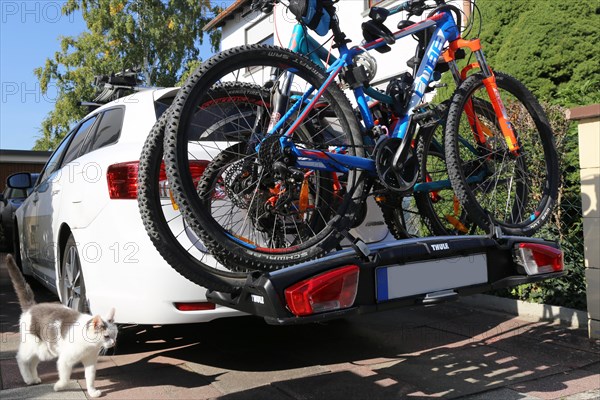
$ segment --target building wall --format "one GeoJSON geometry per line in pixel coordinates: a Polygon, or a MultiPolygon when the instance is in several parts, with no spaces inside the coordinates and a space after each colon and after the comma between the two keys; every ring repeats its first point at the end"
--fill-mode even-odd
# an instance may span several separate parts
{"type": "Polygon", "coordinates": [[[26,163],[0,163],[0,192],[4,191],[6,185],[6,181],[7,177],[15,173],[24,172],[39,173],[42,169],[45,163],[34,164],[26,163]]]}
{"type": "Polygon", "coordinates": [[[9,150],[0,150],[0,192],[4,191],[7,177],[15,173],[22,172],[27,172],[36,173],[41,171],[52,152],[40,151],[31,151],[9,150]]]}
{"type": "Polygon", "coordinates": [[[591,338],[600,339],[600,245],[600,199],[600,104],[571,109],[568,115],[570,119],[578,121],[580,169],[584,240],[584,248],[587,286],[587,301],[589,320],[589,334],[591,338]]]}
{"type": "MultiPolygon", "coordinates": [[[[287,47],[295,21],[294,17],[283,5],[278,5],[273,14],[266,17],[259,13],[253,13],[247,16],[242,16],[249,8],[245,7],[243,12],[237,12],[232,19],[228,20],[222,28],[221,50],[225,50],[239,45],[256,43],[256,41],[248,41],[247,37],[253,39],[274,34],[274,44],[283,47],[287,47]],[[262,31],[264,35],[257,33],[262,31]]],[[[377,60],[378,70],[374,83],[385,82],[391,78],[409,69],[406,65],[406,61],[414,56],[415,42],[411,37],[407,37],[393,45],[390,52],[383,54],[373,51],[369,53],[377,60]]],[[[363,39],[362,35],[361,24],[368,19],[368,12],[365,1],[343,0],[337,4],[337,12],[342,30],[352,41],[349,46],[359,45],[363,39]]],[[[395,32],[398,22],[406,18],[406,13],[403,12],[391,17],[386,22],[386,27],[395,32]]],[[[388,7],[400,3],[397,1],[384,1],[380,5],[388,7]]],[[[311,35],[322,43],[330,37],[318,37],[316,33],[311,32],[311,35]]],[[[381,83],[380,87],[385,89],[385,83],[381,83]]],[[[331,42],[324,46],[329,46],[331,42]]],[[[334,48],[333,53],[337,53],[334,48]]]]}

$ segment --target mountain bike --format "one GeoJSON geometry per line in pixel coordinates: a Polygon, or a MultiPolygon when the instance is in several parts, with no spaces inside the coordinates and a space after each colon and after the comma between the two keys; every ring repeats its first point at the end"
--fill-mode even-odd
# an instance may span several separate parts
{"type": "MultiPolygon", "coordinates": [[[[364,29],[373,39],[362,46],[348,48],[345,35],[341,32],[332,2],[318,2],[328,14],[334,42],[341,56],[325,71],[301,54],[270,46],[244,46],[225,51],[210,59],[195,72],[174,101],[173,117],[168,123],[165,141],[166,170],[176,203],[182,210],[189,225],[215,257],[228,266],[233,273],[257,269],[273,269],[315,258],[336,247],[342,239],[353,239],[348,232],[366,198],[382,187],[388,192],[403,195],[415,189],[420,166],[413,146],[418,134],[416,126],[428,114],[421,104],[425,88],[433,79],[433,71],[442,52],[453,75],[461,78],[455,60],[456,52],[465,46],[475,54],[480,72],[472,75],[460,84],[450,104],[444,139],[444,157],[448,164],[450,178],[469,215],[484,229],[531,234],[546,220],[556,196],[558,168],[550,130],[542,110],[533,96],[515,79],[503,74],[494,74],[487,65],[478,40],[461,40],[451,7],[440,0],[432,4],[420,0],[403,3],[389,10],[378,8],[371,9],[371,19],[364,29]],[[413,82],[398,83],[394,103],[400,117],[391,133],[379,128],[369,109],[365,93],[365,69],[355,61],[359,55],[372,50],[385,49],[399,39],[432,28],[433,32],[413,82]],[[220,104],[210,95],[214,88],[249,82],[270,91],[256,110],[252,132],[243,137],[205,141],[210,128],[198,115],[207,104],[220,104]],[[405,10],[411,12],[418,8],[431,9],[430,18],[389,35],[383,23],[389,15],[405,10]],[[340,76],[354,94],[363,126],[359,125],[352,107],[335,81],[340,76]],[[190,163],[198,159],[210,160],[198,182],[190,174],[190,163]],[[541,165],[533,183],[528,172],[537,162],[541,165]]],[[[420,183],[420,191],[430,193],[448,186],[449,182],[431,181],[420,183]]],[[[177,269],[186,276],[202,274],[190,265],[177,269]]]]}
{"type": "MultiPolygon", "coordinates": [[[[144,224],[151,240],[158,251],[177,270],[183,265],[191,265],[196,269],[219,270],[219,266],[198,237],[188,225],[175,202],[165,174],[163,159],[163,146],[165,126],[173,110],[169,109],[156,123],[146,140],[140,157],[138,195],[139,206],[144,224]]],[[[216,87],[209,97],[218,99],[210,105],[202,106],[202,119],[206,125],[205,139],[212,140],[222,137],[242,136],[252,131],[255,120],[256,109],[260,106],[261,97],[268,98],[270,94],[264,88],[254,85],[236,83],[225,88],[216,87]]],[[[419,207],[410,193],[403,197],[381,192],[369,206],[379,205],[386,225],[394,237],[398,239],[428,235],[426,219],[419,215],[419,207]]],[[[309,35],[303,25],[299,23],[295,26],[289,45],[290,50],[307,56],[324,69],[327,64],[335,62],[337,58],[309,35]]],[[[369,87],[364,92],[374,100],[369,103],[370,110],[383,126],[391,129],[397,119],[391,106],[393,102],[391,97],[379,90],[369,87]]],[[[189,163],[195,180],[202,174],[207,163],[202,159],[189,163]]],[[[244,278],[245,274],[224,271],[219,273],[229,284],[239,278],[244,278]]],[[[423,137],[430,137],[429,131],[440,130],[436,120],[422,125],[423,137]]],[[[267,14],[272,11],[273,3],[254,2],[251,12],[262,8],[267,14]]],[[[219,283],[196,274],[193,281],[209,287],[219,283]]],[[[415,58],[423,57],[425,49],[425,36],[420,36],[415,58]]],[[[363,61],[371,76],[375,75],[376,61],[366,57],[363,61]]],[[[368,212],[365,204],[354,224],[358,225],[368,212]]],[[[359,230],[351,232],[359,235],[370,228],[362,224],[359,230]]],[[[409,66],[415,71],[417,64],[413,62],[409,66]]],[[[206,274],[210,279],[214,274],[206,274]]],[[[365,240],[369,237],[368,231],[365,240]]]]}
{"type": "MultiPolygon", "coordinates": [[[[146,140],[140,157],[138,195],[139,206],[144,224],[151,240],[162,256],[178,270],[183,265],[190,265],[197,269],[219,269],[218,263],[211,257],[203,243],[188,225],[175,202],[166,177],[163,160],[163,146],[165,126],[173,110],[169,109],[156,123],[146,140]]],[[[202,106],[202,119],[206,124],[206,139],[216,139],[220,137],[249,134],[253,129],[256,113],[261,97],[268,98],[269,94],[266,89],[253,85],[236,83],[225,88],[215,88],[209,97],[218,99],[211,105],[202,106]]],[[[448,232],[427,228],[438,218],[432,207],[421,206],[410,193],[404,196],[380,192],[368,206],[379,205],[386,226],[396,239],[427,235],[431,232],[439,234],[448,232]]],[[[294,28],[289,45],[290,50],[308,56],[318,65],[325,68],[327,64],[337,61],[336,57],[309,35],[303,25],[298,23],[294,28]]],[[[389,95],[368,86],[364,92],[372,98],[369,108],[383,128],[392,129],[397,118],[392,107],[393,101],[389,95]]],[[[419,128],[422,132],[421,137],[427,138],[442,130],[437,119],[432,119],[427,123],[421,123],[419,128]]],[[[189,163],[195,180],[202,174],[207,163],[204,159],[189,163]]],[[[425,51],[426,35],[419,35],[415,59],[422,58],[425,51]]],[[[376,61],[370,57],[361,60],[371,77],[375,77],[376,61]]],[[[218,274],[230,283],[239,277],[244,278],[245,274],[223,271],[218,274]]],[[[256,2],[250,12],[261,9],[268,14],[272,11],[273,4],[256,2]]],[[[205,286],[214,287],[214,280],[203,279],[198,275],[192,280],[205,286]]],[[[367,205],[363,205],[354,226],[359,224],[367,213],[367,205]]],[[[358,231],[350,231],[359,235],[370,228],[363,223],[358,231]]],[[[430,197],[422,194],[420,203],[430,203],[430,197]]],[[[418,64],[413,61],[408,63],[415,74],[418,64]]],[[[420,155],[424,146],[418,145],[420,155]]],[[[215,274],[206,274],[209,278],[215,274]]]]}

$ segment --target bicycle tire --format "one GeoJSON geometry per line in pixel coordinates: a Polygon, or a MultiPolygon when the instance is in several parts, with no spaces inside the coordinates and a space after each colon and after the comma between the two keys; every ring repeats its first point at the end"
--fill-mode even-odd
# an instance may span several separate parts
{"type": "MultiPolygon", "coordinates": [[[[485,146],[480,145],[474,140],[465,110],[468,101],[480,99],[488,103],[489,97],[482,81],[486,78],[481,74],[475,74],[466,79],[459,87],[453,96],[449,110],[445,134],[445,152],[450,180],[455,191],[471,220],[488,233],[498,226],[504,234],[530,236],[536,233],[550,216],[557,197],[559,181],[558,161],[552,131],[542,108],[532,93],[521,83],[511,76],[496,72],[495,76],[499,92],[518,140],[520,149],[518,155],[512,156],[496,121],[487,124],[482,122],[487,130],[485,146]],[[459,140],[471,140],[475,152],[461,151],[465,146],[459,144],[459,140]]],[[[476,114],[480,120],[486,116],[476,114]]]]}
{"type": "MultiPolygon", "coordinates": [[[[171,200],[162,201],[159,193],[161,189],[159,179],[163,154],[163,145],[167,120],[172,117],[172,109],[168,108],[156,122],[145,142],[141,153],[138,174],[138,203],[143,223],[151,241],[159,253],[178,273],[194,283],[211,289],[229,293],[234,292],[246,281],[248,272],[234,271],[225,270],[216,265],[214,260],[207,260],[206,255],[198,247],[193,238],[188,238],[190,242],[183,246],[182,239],[190,235],[181,214],[181,222],[175,221],[177,217],[170,216],[168,220],[165,214],[165,207],[174,208],[171,200]]],[[[250,85],[240,85],[239,89],[247,96],[258,98],[262,96],[261,89],[250,85]]],[[[225,92],[220,95],[218,87],[212,96],[217,98],[225,96],[225,92]]]]}
{"type": "Polygon", "coordinates": [[[385,224],[392,235],[399,240],[411,238],[428,236],[429,231],[424,231],[423,221],[417,206],[415,197],[411,195],[403,196],[391,193],[385,193],[385,201],[378,201],[383,217],[385,224]]]}
{"type": "MultiPolygon", "coordinates": [[[[364,184],[362,171],[353,171],[347,174],[344,191],[337,193],[342,199],[333,204],[317,198],[317,194],[335,190],[329,187],[311,185],[312,213],[304,211],[291,216],[292,222],[274,211],[272,218],[264,208],[265,196],[274,189],[275,173],[267,172],[273,163],[263,159],[263,153],[254,154],[252,144],[248,144],[247,157],[260,161],[248,167],[239,165],[223,168],[223,172],[251,168],[261,169],[257,180],[245,169],[242,174],[248,173],[248,188],[232,189],[237,176],[224,185],[211,187],[216,181],[203,176],[196,188],[188,172],[190,148],[210,154],[213,149],[203,147],[204,135],[194,114],[214,83],[230,81],[226,78],[235,74],[234,83],[242,76],[264,75],[265,67],[276,68],[280,71],[291,71],[304,82],[318,88],[326,78],[326,73],[304,56],[273,46],[249,45],[226,50],[205,62],[189,79],[173,103],[176,117],[170,120],[165,139],[165,161],[175,197],[189,224],[217,259],[232,269],[250,269],[273,270],[319,257],[337,246],[342,239],[341,230],[349,229],[354,218],[353,213],[360,201],[364,184]],[[224,199],[240,209],[215,217],[206,203],[216,198],[224,199]],[[239,234],[236,227],[228,228],[221,226],[220,221],[227,221],[248,230],[239,234]],[[296,232],[286,233],[286,225],[296,225],[296,232]],[[237,216],[243,209],[248,209],[241,223],[237,216]],[[266,176],[273,181],[266,185],[262,179],[266,176]],[[216,192],[222,189],[228,193],[226,197],[216,192]],[[253,194],[247,197],[249,187],[253,194]]],[[[332,133],[328,130],[333,124],[319,130],[334,137],[322,142],[319,136],[310,136],[315,148],[326,148],[330,145],[343,144],[351,155],[363,156],[362,138],[359,127],[347,98],[336,85],[331,85],[322,93],[325,108],[336,115],[340,130],[332,133]]],[[[306,174],[313,174],[315,182],[322,182],[324,175],[317,170],[306,170],[306,174]]],[[[226,140],[224,145],[219,141],[218,150],[230,149],[235,140],[226,140]]],[[[269,149],[266,144],[261,142],[261,147],[269,149]]],[[[247,143],[254,143],[252,136],[247,143]]],[[[215,210],[223,206],[217,204],[215,210]]]]}
{"type": "MultiPolygon", "coordinates": [[[[414,195],[417,208],[428,231],[431,235],[438,236],[473,234],[482,234],[482,230],[470,220],[466,211],[462,206],[452,187],[448,183],[444,189],[429,192],[423,191],[416,191],[414,195]]],[[[446,164],[444,134],[446,118],[424,128],[423,132],[419,137],[417,148],[417,153],[420,165],[420,182],[449,182],[448,168],[446,164]]],[[[477,101],[474,105],[477,112],[495,118],[493,108],[490,103],[477,101]]]]}

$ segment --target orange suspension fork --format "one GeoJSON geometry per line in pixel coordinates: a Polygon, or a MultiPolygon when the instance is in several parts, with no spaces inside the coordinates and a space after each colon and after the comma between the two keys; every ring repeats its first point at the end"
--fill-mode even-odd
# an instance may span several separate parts
{"type": "MultiPolygon", "coordinates": [[[[518,153],[519,147],[513,127],[499,93],[495,77],[491,69],[488,65],[481,49],[481,44],[479,39],[471,40],[458,39],[450,43],[449,49],[444,53],[444,59],[454,59],[455,52],[460,48],[469,48],[475,55],[477,60],[477,64],[486,78],[483,81],[485,87],[492,104],[494,111],[499,123],[501,130],[510,152],[514,154],[518,153]]],[[[485,132],[475,113],[473,102],[470,98],[465,107],[465,111],[467,115],[470,125],[477,136],[479,143],[484,144],[486,141],[485,132]]],[[[463,70],[464,74],[469,70],[476,66],[472,64],[463,70]]],[[[466,76],[462,76],[463,81],[466,76]]]]}
{"type": "Polygon", "coordinates": [[[492,105],[502,131],[502,133],[508,146],[509,151],[514,154],[518,152],[519,146],[514,131],[499,93],[496,83],[495,77],[493,74],[482,81],[485,86],[492,103],[492,105]]]}

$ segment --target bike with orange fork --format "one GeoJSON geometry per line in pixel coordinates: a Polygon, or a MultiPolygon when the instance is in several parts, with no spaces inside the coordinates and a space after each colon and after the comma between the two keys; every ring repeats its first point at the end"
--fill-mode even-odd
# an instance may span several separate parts
{"type": "MultiPolygon", "coordinates": [[[[550,215],[558,187],[558,165],[551,130],[540,104],[520,82],[505,74],[493,71],[487,64],[479,40],[462,40],[459,26],[460,10],[442,0],[410,0],[389,9],[374,7],[362,27],[365,43],[351,47],[340,27],[334,0],[320,0],[309,3],[321,7],[330,20],[323,22],[341,56],[324,69],[303,54],[268,45],[247,45],[229,49],[207,60],[192,76],[173,103],[176,113],[170,121],[166,141],[165,161],[169,180],[173,183],[174,195],[192,229],[219,261],[231,268],[273,270],[319,257],[337,247],[343,239],[353,239],[349,232],[368,196],[404,198],[413,193],[430,197],[453,192],[448,221],[463,234],[469,220],[487,232],[529,235],[537,232],[550,215]],[[224,134],[218,144],[204,140],[214,128],[198,117],[198,109],[218,87],[236,88],[246,82],[269,91],[262,103],[269,106],[256,110],[257,122],[252,126],[247,140],[224,134]],[[402,73],[388,85],[382,101],[390,103],[398,120],[390,131],[377,123],[369,106],[370,75],[364,65],[371,65],[366,56],[369,51],[387,52],[396,41],[409,36],[423,36],[425,45],[416,55],[414,74],[402,73]],[[440,122],[424,106],[425,93],[439,77],[439,58],[445,51],[447,64],[458,86],[450,101],[438,153],[447,170],[448,178],[419,182],[419,150],[423,125],[440,122]],[[430,9],[429,17],[418,23],[405,22],[393,33],[383,25],[388,16],[406,11],[411,15],[419,15],[430,9]],[[212,159],[197,186],[190,177],[189,166],[196,154],[209,154],[212,159]],[[460,73],[455,54],[463,48],[471,51],[477,60],[477,72],[474,66],[460,73]],[[343,89],[355,96],[356,109],[347,99],[343,89]],[[227,197],[216,199],[215,192],[228,193],[227,197]]],[[[242,107],[238,113],[240,122],[247,118],[242,107]]]]}

